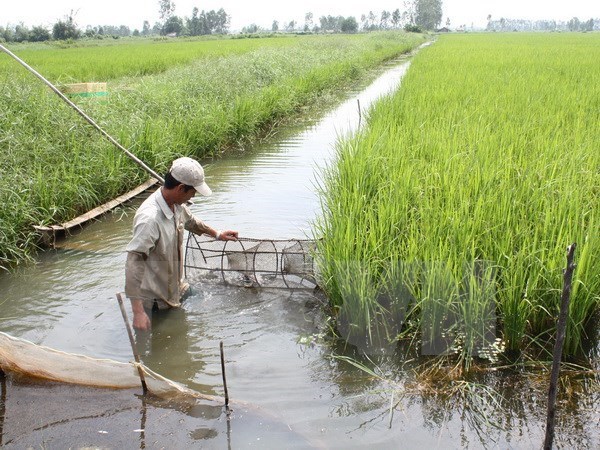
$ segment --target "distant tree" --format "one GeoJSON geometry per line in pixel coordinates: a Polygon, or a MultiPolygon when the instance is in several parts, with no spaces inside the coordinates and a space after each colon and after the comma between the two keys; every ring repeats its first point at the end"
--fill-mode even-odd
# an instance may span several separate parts
{"type": "Polygon", "coordinates": [[[271,31],[276,32],[279,30],[279,24],[277,20],[273,20],[272,27],[271,26],[271,31]]]}
{"type": "Polygon", "coordinates": [[[142,34],[140,32],[137,28],[132,32],[132,36],[137,37],[138,37],[142,34]]]}
{"type": "Polygon", "coordinates": [[[225,34],[228,32],[230,24],[230,17],[222,7],[216,13],[215,21],[214,25],[214,32],[218,34],[225,34]]]}
{"type": "MultiPolygon", "coordinates": [[[[192,14],[192,18],[186,18],[187,33],[192,36],[215,34],[226,34],[228,31],[230,22],[230,18],[223,8],[219,9],[218,11],[212,10],[207,12],[203,10],[199,13],[197,8],[193,8],[192,14]]],[[[248,27],[244,27],[246,30],[248,27]]]]}
{"type": "Polygon", "coordinates": [[[442,0],[415,0],[415,19],[414,23],[422,29],[427,30],[433,30],[440,25],[442,18],[442,0]]]}
{"type": "Polygon", "coordinates": [[[389,22],[391,18],[391,13],[388,11],[384,10],[381,12],[380,23],[380,28],[383,29],[387,29],[389,26],[389,22]]]}
{"type": "Polygon", "coordinates": [[[161,20],[166,22],[174,13],[176,8],[176,6],[174,2],[170,0],[159,0],[159,16],[161,20]]]}
{"type": "Polygon", "coordinates": [[[304,31],[309,31],[312,27],[313,29],[313,13],[311,12],[309,12],[305,14],[305,20],[304,31]]]}
{"type": "MultiPolygon", "coordinates": [[[[370,31],[377,30],[381,26],[377,22],[377,17],[373,11],[369,11],[368,15],[362,14],[360,18],[361,24],[363,31],[370,31]]],[[[389,18],[386,11],[386,22],[389,18]]]]}
{"type": "Polygon", "coordinates": [[[361,14],[360,21],[361,21],[361,25],[362,29],[366,31],[368,28],[368,22],[367,17],[365,14],[361,14]]]}
{"type": "Polygon", "coordinates": [[[51,36],[50,32],[49,31],[46,27],[42,26],[34,26],[31,31],[30,34],[30,40],[33,42],[41,42],[50,40],[51,36]]]}
{"type": "Polygon", "coordinates": [[[181,34],[184,28],[183,20],[179,17],[175,15],[171,15],[164,23],[162,31],[163,35],[167,35],[172,33],[176,33],[177,35],[181,34]]]}
{"type": "Polygon", "coordinates": [[[402,14],[402,22],[405,26],[408,24],[415,24],[415,6],[416,0],[404,0],[403,4],[404,6],[404,11],[402,14]]]}
{"type": "Polygon", "coordinates": [[[376,22],[376,17],[373,11],[369,11],[367,18],[368,20],[368,29],[370,30],[374,30],[376,29],[375,20],[376,22]]]}
{"type": "Polygon", "coordinates": [[[358,30],[358,23],[354,17],[353,16],[349,16],[342,21],[340,27],[340,31],[344,33],[351,33],[349,34],[356,33],[358,30]]]}
{"type": "Polygon", "coordinates": [[[15,26],[14,35],[14,41],[17,42],[25,42],[30,40],[30,30],[22,23],[19,24],[15,26]]]}
{"type": "Polygon", "coordinates": [[[150,35],[151,31],[151,29],[149,21],[145,20],[144,20],[141,34],[144,36],[146,36],[150,35]]]}
{"type": "Polygon", "coordinates": [[[159,22],[155,22],[153,26],[152,25],[151,33],[149,34],[158,35],[161,33],[162,29],[162,24],[159,22]]]}
{"type": "Polygon", "coordinates": [[[581,26],[581,30],[584,31],[593,31],[594,29],[595,22],[593,18],[591,18],[587,21],[582,23],[581,26]]]}
{"type": "Polygon", "coordinates": [[[569,31],[579,31],[581,24],[581,23],[579,19],[580,18],[574,17],[568,21],[567,26],[569,31]]]}
{"type": "MultiPolygon", "coordinates": [[[[327,16],[323,16],[319,18],[321,31],[326,32],[342,32],[342,25],[345,20],[344,16],[333,16],[329,15],[327,16]]],[[[353,17],[354,21],[357,20],[353,17]]],[[[357,25],[358,28],[358,22],[357,25]]]]}
{"type": "Polygon", "coordinates": [[[93,38],[97,36],[97,28],[87,24],[86,29],[84,32],[84,36],[88,38],[93,38]]]}
{"type": "Polygon", "coordinates": [[[292,20],[286,25],[285,26],[285,30],[289,32],[295,31],[294,30],[296,26],[296,21],[292,20]]]}
{"type": "Polygon", "coordinates": [[[242,28],[242,32],[246,34],[251,34],[258,33],[260,29],[260,28],[256,23],[255,25],[254,23],[242,28]]]}
{"type": "Polygon", "coordinates": [[[391,19],[393,27],[396,28],[398,28],[401,20],[401,14],[399,9],[397,9],[393,11],[391,19]]]}
{"type": "Polygon", "coordinates": [[[202,23],[200,19],[198,7],[194,7],[192,11],[192,18],[186,18],[188,31],[191,36],[198,36],[202,34],[202,23]]]}
{"type": "Polygon", "coordinates": [[[70,15],[66,16],[64,20],[60,20],[53,25],[52,32],[52,36],[55,40],[78,39],[80,36],[80,31],[77,27],[74,21],[74,19],[72,11],[70,15]]]}

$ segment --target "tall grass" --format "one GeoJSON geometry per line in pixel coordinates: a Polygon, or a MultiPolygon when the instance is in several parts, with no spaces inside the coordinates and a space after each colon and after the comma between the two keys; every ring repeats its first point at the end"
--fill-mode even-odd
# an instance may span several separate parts
{"type": "Polygon", "coordinates": [[[444,352],[460,347],[467,362],[476,354],[485,354],[498,315],[500,326],[498,333],[512,351],[545,344],[557,318],[567,244],[579,243],[566,347],[568,354],[576,354],[586,340],[585,325],[600,304],[600,126],[600,37],[596,34],[445,35],[416,57],[398,92],[370,110],[366,128],[355,137],[339,142],[337,160],[322,180],[323,216],[315,228],[319,236],[323,278],[332,303],[343,310],[348,291],[356,292],[350,301],[360,300],[360,317],[365,327],[372,326],[368,318],[384,307],[387,318],[394,317],[389,304],[394,301],[408,311],[402,331],[409,334],[420,333],[425,346],[430,332],[444,352]],[[392,288],[385,273],[405,267],[392,288]],[[468,349],[465,340],[476,344],[468,349]]]}
{"type": "MultiPolygon", "coordinates": [[[[349,84],[383,61],[409,50],[424,41],[422,36],[395,33],[355,36],[311,36],[292,38],[245,40],[217,41],[212,53],[204,51],[193,57],[199,46],[213,44],[192,42],[169,44],[189,57],[187,64],[175,64],[177,53],[170,59],[166,44],[160,48],[160,57],[169,67],[165,70],[153,70],[152,76],[130,76],[145,53],[134,45],[129,53],[127,45],[75,49],[79,56],[63,66],[38,56],[44,74],[44,66],[58,78],[77,78],[80,67],[85,66],[94,74],[100,74],[111,54],[127,69],[121,72],[112,68],[108,97],[76,99],[79,105],[107,131],[157,171],[164,172],[173,158],[183,154],[199,157],[214,155],[234,146],[239,147],[255,139],[280,120],[291,117],[307,105],[317,104],[324,95],[349,84]],[[106,57],[98,57],[100,50],[108,52],[106,57]],[[129,62],[121,59],[129,54],[129,62]]],[[[0,213],[0,266],[5,268],[26,258],[33,250],[32,225],[62,222],[109,199],[138,183],[147,176],[115,149],[32,76],[21,70],[21,76],[10,70],[0,75],[0,213]]],[[[6,55],[0,55],[0,61],[6,65],[6,55]]]]}

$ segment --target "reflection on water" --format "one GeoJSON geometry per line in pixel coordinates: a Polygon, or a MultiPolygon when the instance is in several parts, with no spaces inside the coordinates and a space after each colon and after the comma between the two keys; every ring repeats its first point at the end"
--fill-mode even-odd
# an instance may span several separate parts
{"type": "MultiPolygon", "coordinates": [[[[469,385],[436,385],[433,381],[413,376],[417,364],[405,355],[368,360],[355,353],[352,347],[331,340],[319,292],[247,288],[208,283],[196,285],[180,311],[171,311],[155,320],[153,334],[136,334],[142,360],[155,371],[203,393],[223,395],[218,342],[224,341],[228,385],[234,413],[229,423],[220,409],[171,405],[142,401],[137,393],[104,391],[70,386],[3,381],[0,402],[0,438],[7,447],[46,446],[54,448],[87,445],[116,448],[170,447],[237,448],[251,444],[260,448],[365,448],[464,448],[538,448],[543,438],[545,419],[544,377],[528,377],[508,371],[478,374],[469,385]],[[332,355],[354,355],[378,375],[368,373],[332,355]]],[[[130,237],[131,221],[138,201],[91,224],[62,244],[61,248],[41,253],[37,264],[0,277],[1,331],[61,350],[122,361],[132,360],[131,350],[115,296],[124,287],[124,249],[130,237]]],[[[407,64],[394,66],[368,88],[351,94],[345,103],[319,120],[309,120],[279,131],[275,138],[243,153],[206,163],[213,198],[197,199],[193,211],[216,228],[237,228],[242,236],[260,238],[301,238],[307,236],[320,206],[314,188],[320,168],[331,160],[335,138],[357,128],[359,117],[357,98],[365,109],[373,99],[395,87],[407,64]]],[[[558,414],[556,445],[565,448],[600,448],[597,384],[592,384],[563,398],[558,414]]]]}

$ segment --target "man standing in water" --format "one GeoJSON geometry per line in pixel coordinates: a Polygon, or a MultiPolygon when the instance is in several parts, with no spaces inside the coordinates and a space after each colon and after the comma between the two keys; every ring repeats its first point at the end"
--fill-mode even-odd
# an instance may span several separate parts
{"type": "Polygon", "coordinates": [[[233,230],[219,231],[215,230],[193,215],[185,204],[197,193],[209,197],[212,193],[205,181],[203,168],[195,159],[183,157],[175,160],[166,176],[164,185],[144,201],[136,213],[134,220],[133,237],[126,249],[127,253],[125,291],[132,304],[134,329],[143,330],[151,330],[151,313],[154,311],[180,307],[182,297],[190,287],[183,281],[183,237],[184,229],[197,234],[207,234],[219,240],[237,240],[238,232],[233,230]]]}

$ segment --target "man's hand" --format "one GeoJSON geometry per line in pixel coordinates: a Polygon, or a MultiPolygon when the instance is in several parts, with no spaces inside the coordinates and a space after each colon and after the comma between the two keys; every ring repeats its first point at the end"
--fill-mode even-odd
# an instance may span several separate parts
{"type": "Polygon", "coordinates": [[[151,328],[151,321],[146,312],[143,306],[143,302],[140,300],[131,300],[133,316],[133,328],[143,331],[149,331],[151,328]]]}
{"type": "Polygon", "coordinates": [[[238,238],[238,233],[237,231],[227,230],[223,230],[218,233],[218,240],[228,241],[233,240],[237,240],[238,238]]]}

